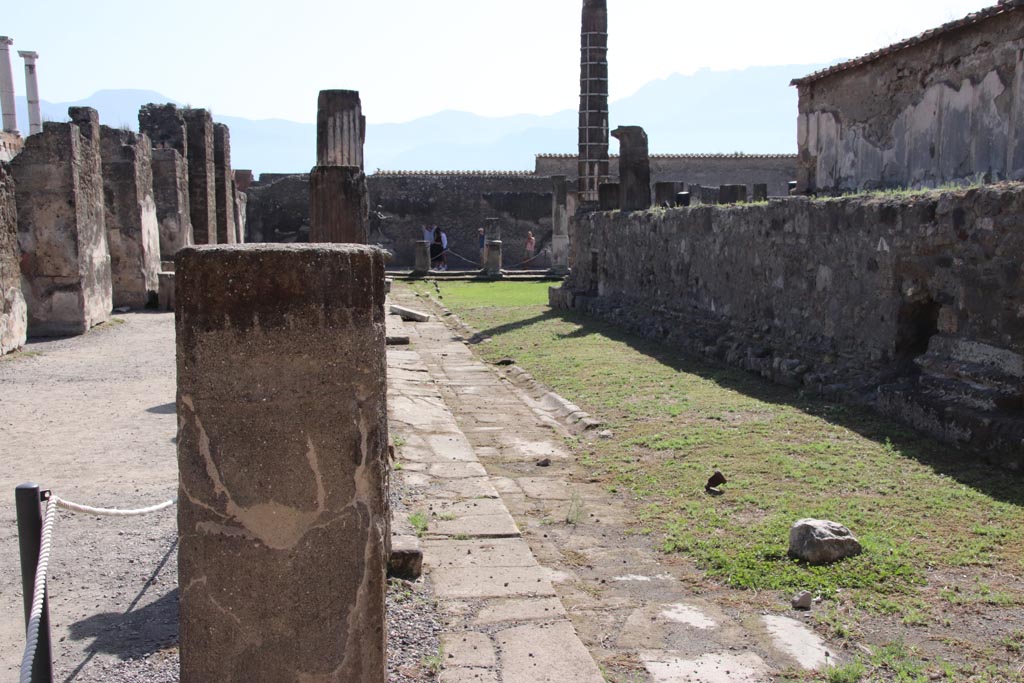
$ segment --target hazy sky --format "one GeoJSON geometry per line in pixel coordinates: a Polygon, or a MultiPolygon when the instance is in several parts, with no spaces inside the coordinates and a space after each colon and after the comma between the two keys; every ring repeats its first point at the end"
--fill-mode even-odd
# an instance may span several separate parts
{"type": "MultiPolygon", "coordinates": [[[[74,101],[101,89],[150,89],[187,104],[212,108],[215,114],[313,121],[320,88],[360,89],[365,113],[375,123],[404,121],[451,108],[491,116],[525,113],[546,114],[577,107],[580,0],[244,0],[48,0],[7,4],[0,14],[0,32],[15,39],[14,49],[38,51],[41,96],[48,101],[74,101]]],[[[852,58],[993,4],[996,0],[860,0],[854,3],[831,0],[609,0],[611,85],[612,99],[626,97],[651,80],[702,68],[731,69],[759,65],[807,64],[852,58]]],[[[25,94],[20,58],[14,55],[17,94],[25,94]]]]}

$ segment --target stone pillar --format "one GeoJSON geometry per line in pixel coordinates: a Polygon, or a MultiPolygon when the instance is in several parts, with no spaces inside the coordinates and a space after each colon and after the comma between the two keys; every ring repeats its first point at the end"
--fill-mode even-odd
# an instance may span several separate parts
{"type": "Polygon", "coordinates": [[[206,109],[190,109],[183,112],[187,128],[187,159],[189,178],[189,193],[190,213],[194,244],[217,244],[217,214],[214,128],[211,114],[206,109]]]}
{"type": "Polygon", "coordinates": [[[556,274],[564,274],[568,272],[569,262],[569,221],[568,198],[568,185],[566,176],[553,176],[552,211],[552,272],[556,274]]]}
{"type": "Polygon", "coordinates": [[[719,203],[725,205],[746,202],[747,194],[747,190],[746,185],[721,185],[719,189],[719,203]]]}
{"type": "Polygon", "coordinates": [[[6,165],[0,163],[0,357],[23,346],[27,338],[27,306],[23,295],[19,262],[21,256],[18,244],[18,227],[15,194],[14,180],[6,165]]]}
{"type": "Polygon", "coordinates": [[[358,91],[328,90],[320,92],[318,104],[317,147],[317,167],[312,170],[310,180],[310,242],[366,243],[368,238],[369,202],[366,180],[363,170],[363,145],[365,137],[365,119],[362,115],[358,91]]]}
{"type": "Polygon", "coordinates": [[[608,79],[609,73],[607,57],[608,47],[608,20],[606,0],[583,0],[581,39],[581,81],[579,123],[578,189],[581,204],[593,204],[599,201],[599,187],[609,179],[609,134],[608,79]]]}
{"type": "Polygon", "coordinates": [[[236,243],[243,244],[246,242],[246,228],[247,216],[246,216],[248,197],[245,191],[239,190],[237,183],[233,180],[234,211],[236,234],[236,243]]]}
{"type": "Polygon", "coordinates": [[[313,169],[310,178],[310,242],[319,243],[328,242],[366,244],[369,202],[365,175],[357,167],[338,167],[320,166],[313,169]]]}
{"type": "Polygon", "coordinates": [[[161,260],[171,261],[178,250],[193,243],[189,189],[187,127],[183,114],[174,104],[146,104],[139,111],[139,128],[149,139],[153,147],[153,184],[160,235],[161,260]]]}
{"type": "Polygon", "coordinates": [[[230,151],[230,130],[225,124],[214,123],[215,188],[216,199],[217,244],[232,244],[237,242],[234,214],[234,193],[230,151]]]}
{"type": "Polygon", "coordinates": [[[29,134],[34,135],[43,131],[36,63],[38,59],[38,53],[29,51],[19,51],[19,55],[25,60],[26,93],[29,121],[29,134]]]}
{"type": "Polygon", "coordinates": [[[243,193],[247,192],[254,182],[254,175],[252,170],[246,169],[239,169],[233,171],[234,178],[236,185],[236,190],[243,193]]]}
{"type": "Polygon", "coordinates": [[[138,135],[130,131],[101,126],[101,150],[107,238],[110,253],[114,307],[153,308],[157,305],[159,287],[160,255],[160,234],[154,197],[151,143],[144,134],[138,135]]]}
{"type": "Polygon", "coordinates": [[[485,223],[485,241],[483,269],[486,276],[492,278],[502,278],[502,259],[501,223],[499,218],[486,218],[485,223]]]}
{"type": "Polygon", "coordinates": [[[758,184],[753,184],[753,190],[752,201],[759,202],[767,201],[769,196],[768,189],[768,185],[763,183],[758,184]]]}
{"type": "Polygon", "coordinates": [[[325,90],[320,92],[318,102],[317,135],[317,166],[343,166],[364,167],[363,150],[365,139],[365,118],[362,114],[360,97],[358,91],[342,90],[325,90]]]}
{"type": "Polygon", "coordinates": [[[109,319],[112,303],[110,258],[106,235],[98,117],[93,109],[73,108],[68,111],[73,123],[47,123],[42,134],[29,137],[22,152],[12,161],[18,212],[18,238],[22,256],[23,291],[28,305],[30,335],[55,336],[82,334],[92,327],[109,319]]]}
{"type": "Polygon", "coordinates": [[[644,211],[651,208],[651,179],[648,138],[643,128],[636,126],[622,126],[613,131],[612,135],[620,141],[619,175],[620,207],[621,211],[644,211]]]}
{"type": "Polygon", "coordinates": [[[176,258],[179,501],[180,683],[250,683],[292,681],[383,683],[387,680],[385,619],[386,549],[389,531],[383,254],[380,250],[356,245],[236,245],[184,249],[176,258]]]}
{"type": "Polygon", "coordinates": [[[620,209],[620,185],[616,183],[604,183],[599,188],[599,194],[598,207],[600,211],[612,211],[620,209]]]}
{"type": "Polygon", "coordinates": [[[426,275],[430,270],[431,265],[430,252],[430,242],[424,241],[417,241],[415,244],[415,259],[414,274],[419,275],[426,275]]]}
{"type": "Polygon", "coordinates": [[[9,133],[18,134],[13,71],[10,55],[10,47],[15,42],[7,36],[0,36],[0,112],[2,112],[2,130],[9,133]]]}

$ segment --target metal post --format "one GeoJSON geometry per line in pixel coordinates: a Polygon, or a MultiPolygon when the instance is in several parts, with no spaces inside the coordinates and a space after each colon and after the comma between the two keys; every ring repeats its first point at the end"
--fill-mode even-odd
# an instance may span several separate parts
{"type": "MultiPolygon", "coordinates": [[[[27,627],[30,615],[34,590],[35,576],[39,559],[43,518],[40,509],[40,503],[44,497],[48,498],[48,492],[41,493],[39,485],[34,484],[24,484],[16,487],[16,509],[20,551],[25,619],[27,627]]],[[[44,601],[39,626],[39,637],[33,666],[32,683],[52,683],[52,662],[50,629],[48,611],[48,598],[44,597],[44,601]]]]}

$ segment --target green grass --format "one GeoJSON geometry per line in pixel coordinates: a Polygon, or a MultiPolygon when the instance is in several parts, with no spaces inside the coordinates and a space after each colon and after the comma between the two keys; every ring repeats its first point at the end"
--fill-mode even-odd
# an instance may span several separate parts
{"type": "Polygon", "coordinates": [[[414,512],[408,516],[408,520],[413,527],[418,537],[422,537],[428,529],[429,523],[428,517],[423,512],[414,512]]]}
{"type": "MultiPolygon", "coordinates": [[[[842,591],[844,598],[868,614],[899,614],[909,628],[929,623],[932,617],[919,596],[929,568],[994,568],[1019,573],[1024,567],[1024,520],[1024,494],[1018,480],[972,463],[970,456],[918,435],[869,412],[802,395],[743,373],[690,360],[659,344],[642,340],[590,318],[553,312],[546,306],[548,283],[442,283],[446,305],[492,341],[475,348],[487,361],[510,357],[545,384],[606,422],[614,438],[572,443],[582,464],[610,490],[626,492],[636,501],[639,524],[665,552],[689,555],[712,577],[739,589],[792,591],[806,589],[830,598],[842,591]],[[788,531],[793,521],[805,517],[834,519],[851,527],[866,549],[862,556],[828,567],[813,567],[787,559],[788,531]],[[729,478],[723,497],[706,497],[702,485],[716,468],[729,478]]],[[[972,586],[977,602],[1020,605],[1021,595],[994,589],[985,595],[972,586]]]]}

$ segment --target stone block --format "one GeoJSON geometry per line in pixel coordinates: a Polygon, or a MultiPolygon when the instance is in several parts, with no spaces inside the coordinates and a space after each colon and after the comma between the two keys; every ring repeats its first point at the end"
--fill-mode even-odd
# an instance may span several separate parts
{"type": "Polygon", "coordinates": [[[426,241],[417,241],[415,247],[415,259],[414,274],[424,275],[429,272],[431,266],[430,253],[430,243],[426,241]]]}
{"type": "Polygon", "coordinates": [[[28,308],[30,335],[57,336],[82,334],[92,327],[109,319],[112,306],[111,268],[106,233],[98,119],[94,111],[72,108],[73,123],[45,123],[43,132],[27,139],[24,151],[12,163],[18,212],[18,233],[24,294],[28,308]]]}
{"type": "Polygon", "coordinates": [[[487,241],[485,245],[485,260],[484,267],[485,275],[490,278],[501,278],[503,261],[502,250],[503,243],[499,240],[487,241]]]}
{"type": "Polygon", "coordinates": [[[156,306],[159,286],[158,275],[160,268],[160,239],[153,185],[151,145],[147,137],[130,131],[101,126],[101,148],[107,236],[110,257],[114,307],[143,308],[156,306]]]}
{"type": "Polygon", "coordinates": [[[404,321],[417,322],[427,322],[432,318],[429,314],[404,307],[396,305],[390,305],[390,312],[391,314],[400,316],[404,321]]]}
{"type": "Polygon", "coordinates": [[[231,169],[230,131],[227,125],[214,123],[214,151],[217,240],[217,244],[233,244],[238,242],[236,229],[235,214],[234,182],[231,169]]]}
{"type": "Polygon", "coordinates": [[[181,248],[193,244],[193,234],[190,211],[188,166],[185,158],[175,149],[158,148],[153,150],[153,191],[159,230],[161,260],[171,260],[181,248]]]}
{"type": "Polygon", "coordinates": [[[680,182],[658,182],[654,184],[654,202],[656,206],[663,207],[671,207],[676,206],[678,194],[685,190],[685,184],[680,182]]]}
{"type": "Polygon", "coordinates": [[[0,356],[23,347],[27,337],[27,308],[21,286],[21,276],[19,264],[18,229],[14,182],[8,166],[0,162],[0,356]]]}
{"type": "Polygon", "coordinates": [[[194,245],[217,244],[217,222],[216,177],[214,131],[212,116],[206,109],[190,109],[183,112],[187,127],[187,159],[189,183],[189,203],[194,245]]]}
{"type": "Polygon", "coordinates": [[[158,104],[150,103],[141,107],[138,116],[140,132],[144,134],[149,138],[154,149],[169,149],[177,151],[182,157],[187,157],[187,126],[183,112],[173,104],[158,104]]]}
{"type": "Polygon", "coordinates": [[[171,271],[160,271],[158,278],[159,283],[158,300],[158,310],[163,311],[175,311],[175,272],[171,271]]]}
{"type": "Polygon", "coordinates": [[[365,175],[358,166],[318,166],[310,174],[310,242],[366,244],[369,202],[365,175]]]}
{"type": "Polygon", "coordinates": [[[645,211],[651,207],[651,175],[648,138],[643,128],[636,126],[621,126],[610,134],[620,141],[619,179],[620,209],[624,211],[645,211]]]}
{"type": "Polygon", "coordinates": [[[393,536],[391,540],[391,549],[388,567],[388,576],[411,581],[419,579],[422,574],[423,566],[423,553],[418,540],[415,536],[393,536]]]}
{"type": "Polygon", "coordinates": [[[753,185],[752,197],[752,201],[759,202],[767,201],[769,196],[768,184],[764,183],[757,183],[753,185]]]}
{"type": "Polygon", "coordinates": [[[746,202],[747,198],[747,189],[745,185],[728,184],[720,186],[719,191],[719,203],[723,205],[733,204],[746,202]]]}
{"type": "Polygon", "coordinates": [[[380,250],[359,245],[242,245],[186,248],[177,255],[178,395],[180,645],[182,683],[304,681],[382,683],[386,680],[385,592],[389,530],[384,299],[384,264],[380,250]]]}

